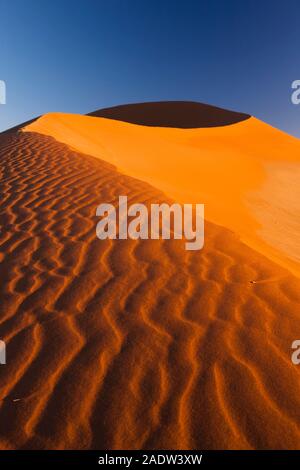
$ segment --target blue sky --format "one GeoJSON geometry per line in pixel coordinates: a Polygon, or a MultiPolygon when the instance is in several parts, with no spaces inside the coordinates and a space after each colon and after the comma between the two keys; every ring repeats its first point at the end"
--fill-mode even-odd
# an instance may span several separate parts
{"type": "Polygon", "coordinates": [[[1,25],[0,30],[0,80],[5,80],[7,87],[7,105],[0,105],[0,131],[44,113],[53,111],[85,113],[104,107],[125,103],[160,100],[196,100],[252,114],[275,126],[300,137],[300,107],[291,103],[291,82],[300,78],[300,1],[203,0],[86,0],[82,1],[56,0],[0,0],[1,25]]]}

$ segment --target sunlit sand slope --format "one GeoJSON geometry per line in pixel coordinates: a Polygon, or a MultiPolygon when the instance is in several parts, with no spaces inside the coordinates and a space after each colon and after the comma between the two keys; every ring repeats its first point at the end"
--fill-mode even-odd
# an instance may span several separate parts
{"type": "MultiPolygon", "coordinates": [[[[0,337],[7,342],[7,366],[0,366],[0,445],[2,449],[23,448],[27,449],[200,448],[300,448],[300,393],[299,370],[290,360],[290,346],[300,330],[299,304],[300,298],[300,283],[298,279],[239,241],[232,232],[207,222],[204,251],[186,252],[183,241],[137,241],[129,240],[101,241],[95,238],[95,208],[102,202],[117,202],[119,194],[126,194],[131,201],[148,203],[167,200],[163,194],[150,185],[119,173],[109,163],[74,151],[50,137],[32,133],[13,133],[0,138],[0,167],[2,194],[0,205],[0,290],[1,312],[0,337]]],[[[109,135],[110,127],[101,121],[102,136],[109,135]]]]}
{"type": "Polygon", "coordinates": [[[194,129],[182,129],[144,126],[108,119],[76,115],[60,114],[48,114],[26,127],[24,131],[31,131],[51,136],[79,151],[95,156],[115,165],[123,172],[147,182],[164,191],[178,202],[206,203],[206,219],[228,228],[238,234],[246,244],[300,276],[299,260],[300,256],[299,233],[300,208],[299,203],[300,171],[300,141],[269,126],[254,118],[247,119],[234,124],[194,129]]]}

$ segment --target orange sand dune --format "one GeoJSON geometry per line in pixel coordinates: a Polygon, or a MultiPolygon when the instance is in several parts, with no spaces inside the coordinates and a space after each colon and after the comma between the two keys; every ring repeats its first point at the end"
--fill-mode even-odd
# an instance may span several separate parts
{"type": "MultiPolygon", "coordinates": [[[[297,263],[288,256],[283,234],[280,246],[276,237],[268,239],[263,230],[263,200],[276,214],[284,200],[295,211],[293,193],[288,198],[282,179],[292,166],[298,164],[298,142],[252,119],[222,128],[184,130],[150,128],[98,118],[51,114],[41,118],[24,131],[0,135],[0,168],[2,191],[0,206],[0,298],[1,302],[0,337],[7,342],[7,365],[0,365],[0,448],[5,449],[189,449],[300,449],[300,369],[291,363],[291,344],[300,334],[300,279],[266,257],[273,247],[280,265],[297,263]],[[205,246],[202,251],[186,252],[183,240],[97,240],[95,209],[102,202],[117,202],[120,194],[128,196],[130,202],[160,202],[169,200],[154,185],[171,195],[207,204],[207,216],[232,230],[207,221],[205,246]],[[282,187],[271,205],[268,171],[282,187]],[[152,181],[152,185],[117,171],[114,165],[129,173],[152,181]],[[199,169],[199,158],[203,164],[203,174],[184,173],[187,167],[199,169]],[[260,252],[239,241],[239,235],[260,247],[260,252]]],[[[287,212],[291,237],[295,228],[287,212]]]]}
{"type": "Polygon", "coordinates": [[[240,236],[242,241],[299,276],[300,247],[299,242],[300,208],[298,203],[300,194],[300,141],[269,126],[254,118],[247,119],[235,124],[221,127],[192,129],[181,129],[143,126],[108,119],[66,114],[47,114],[23,129],[23,130],[51,136],[79,151],[95,156],[115,165],[124,173],[138,178],[159,188],[178,202],[189,203],[206,203],[206,219],[214,222],[232,230],[240,236]]]}

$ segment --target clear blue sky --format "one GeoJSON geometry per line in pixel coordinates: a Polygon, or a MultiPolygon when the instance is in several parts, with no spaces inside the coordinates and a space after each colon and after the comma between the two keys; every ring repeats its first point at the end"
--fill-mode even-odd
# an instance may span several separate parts
{"type": "Polygon", "coordinates": [[[219,0],[73,0],[0,0],[0,80],[5,80],[7,85],[7,105],[0,105],[0,131],[43,113],[54,111],[85,113],[100,108],[124,103],[159,100],[196,100],[252,114],[288,132],[300,137],[300,106],[291,104],[291,82],[300,78],[300,0],[219,0]]]}

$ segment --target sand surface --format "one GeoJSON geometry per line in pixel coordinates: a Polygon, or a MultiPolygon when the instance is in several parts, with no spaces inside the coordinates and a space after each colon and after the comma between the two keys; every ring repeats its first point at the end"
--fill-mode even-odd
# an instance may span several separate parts
{"type": "Polygon", "coordinates": [[[297,214],[291,208],[299,205],[298,192],[292,188],[296,186],[300,187],[300,140],[292,137],[254,118],[247,119],[235,124],[211,128],[185,129],[143,126],[109,119],[59,113],[45,115],[28,126],[23,130],[50,136],[81,152],[95,156],[115,165],[122,172],[147,182],[162,190],[175,201],[183,203],[205,203],[206,219],[232,230],[248,245],[300,276],[299,250],[294,251],[290,248],[299,244],[299,228],[295,221],[299,222],[299,208],[297,214]],[[277,200],[282,209],[281,213],[277,211],[278,206],[273,200],[277,200]],[[288,236],[285,236],[287,223],[289,227],[288,236]],[[292,166],[293,171],[284,171],[292,166]],[[264,203],[264,211],[260,210],[264,203]]]}
{"type": "MultiPolygon", "coordinates": [[[[0,288],[1,310],[0,337],[7,342],[7,366],[0,366],[0,448],[5,449],[127,449],[154,448],[245,449],[300,448],[300,369],[291,362],[291,343],[300,336],[300,281],[297,275],[297,261],[276,239],[263,234],[262,204],[270,204],[268,177],[279,179],[283,193],[277,195],[275,212],[283,204],[294,204],[293,193],[288,199],[281,180],[286,170],[281,164],[298,165],[299,142],[252,119],[222,128],[182,130],[149,128],[100,118],[52,114],[42,117],[24,131],[0,135],[0,167],[2,194],[0,205],[0,288]],[[200,252],[187,252],[182,240],[98,240],[95,236],[95,209],[102,202],[117,202],[120,194],[128,196],[130,202],[161,202],[177,195],[189,202],[207,202],[207,212],[205,248],[200,252]],[[204,174],[193,175],[200,160],[204,174]],[[181,170],[190,167],[190,183],[181,170]],[[167,148],[167,163],[161,158],[167,148]]],[[[290,228],[292,241],[296,225],[290,228]]]]}

